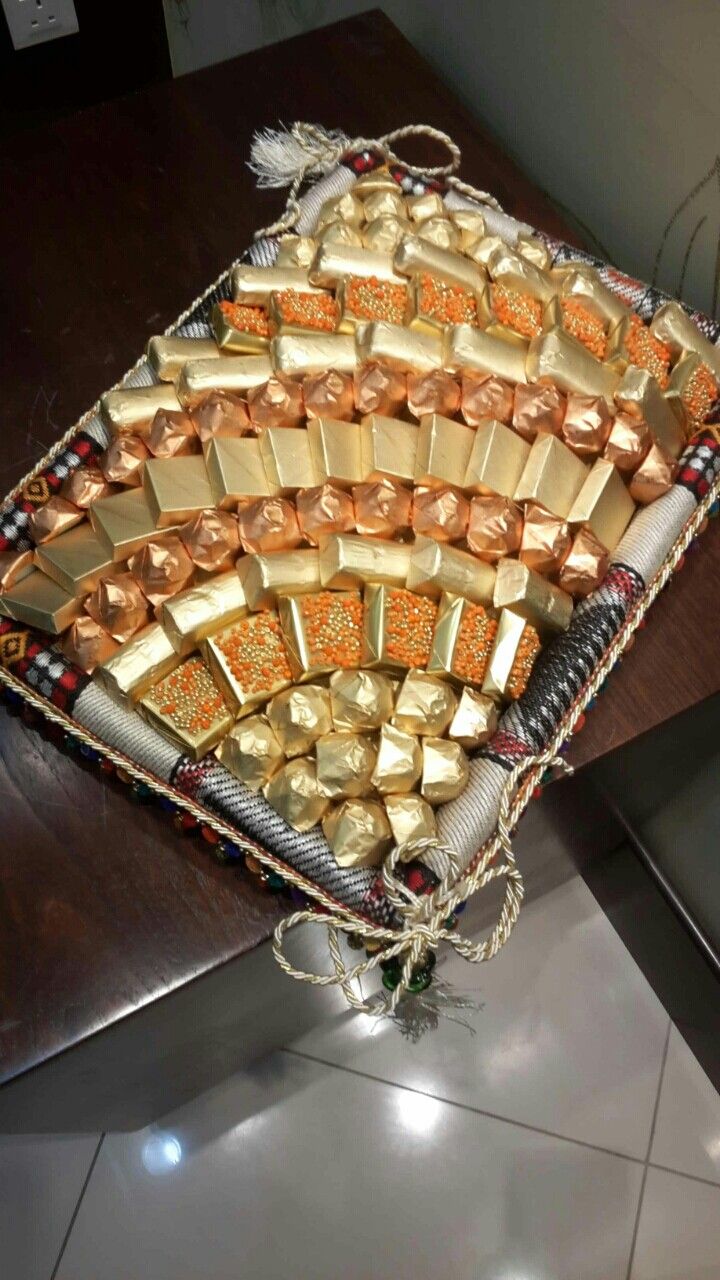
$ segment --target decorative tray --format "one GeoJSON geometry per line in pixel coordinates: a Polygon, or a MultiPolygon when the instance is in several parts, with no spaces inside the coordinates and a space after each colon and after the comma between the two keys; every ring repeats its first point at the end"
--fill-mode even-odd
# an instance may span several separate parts
{"type": "Polygon", "coordinates": [[[716,503],[720,486],[718,325],[614,269],[505,215],[491,196],[458,179],[459,153],[449,138],[422,125],[370,142],[297,125],[256,137],[251,163],[262,185],[291,187],[285,211],[187,310],[15,488],[0,509],[0,678],[8,698],[27,701],[62,726],[71,745],[205,835],[223,861],[242,861],[272,889],[287,889],[298,908],[276,929],[275,954],[289,975],[321,985],[338,984],[356,1008],[395,1008],[402,995],[430,985],[438,946],[446,942],[473,963],[493,957],[511,934],[522,902],[522,879],[511,850],[510,832],[548,769],[565,769],[561,749],[716,503]],[[327,929],[332,973],[304,974],[285,957],[286,929],[304,921],[327,929]],[[471,944],[456,927],[468,897],[496,879],[505,881],[502,909],[488,937],[471,944]],[[436,170],[409,171],[391,149],[408,132],[425,132],[448,146],[452,160],[436,170]],[[381,968],[383,997],[369,1005],[357,992],[355,977],[381,968]],[[348,961],[339,933],[362,954],[348,961]]]}

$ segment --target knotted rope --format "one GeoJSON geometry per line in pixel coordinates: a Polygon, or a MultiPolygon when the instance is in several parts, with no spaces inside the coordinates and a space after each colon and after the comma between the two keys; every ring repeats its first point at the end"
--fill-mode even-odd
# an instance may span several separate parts
{"type": "Polygon", "coordinates": [[[308,122],[296,122],[288,129],[258,131],[255,135],[248,165],[257,178],[259,187],[276,188],[289,187],[285,210],[276,221],[254,233],[255,240],[289,231],[295,226],[301,212],[298,196],[303,183],[317,180],[334,169],[348,152],[374,148],[382,154],[386,163],[403,163],[393,149],[393,144],[411,136],[425,136],[447,148],[450,155],[449,163],[436,166],[412,166],[412,172],[426,178],[444,177],[448,186],[454,187],[460,193],[501,212],[503,208],[491,193],[474,187],[460,179],[457,174],[461,164],[461,150],[446,132],[425,124],[403,126],[376,139],[358,138],[352,140],[339,130],[329,131],[308,122]]]}
{"type": "Polygon", "coordinates": [[[463,873],[456,851],[433,838],[412,839],[394,848],[383,865],[382,876],[385,895],[403,922],[398,930],[358,920],[349,921],[344,915],[332,912],[320,914],[314,909],[297,911],[281,921],[274,931],[273,952],[278,964],[291,978],[317,986],[340,986],[349,1005],[362,1012],[393,1014],[403,994],[409,991],[415,975],[444,941],[470,963],[477,964],[493,958],[508,940],[517,921],[524,894],[523,881],[512,850],[511,833],[526,801],[518,793],[518,784],[522,777],[538,767],[558,768],[568,775],[573,769],[551,750],[527,757],[510,772],[501,795],[496,828],[471,869],[463,873]],[[500,915],[489,936],[476,944],[454,929],[454,909],[491,882],[504,877],[507,882],[500,915]],[[284,937],[289,928],[303,923],[324,927],[334,970],[333,974],[319,974],[295,968],[284,953],[284,937]],[[451,868],[432,893],[418,896],[394,874],[399,864],[432,850],[440,850],[448,859],[451,868]],[[397,957],[402,963],[399,980],[379,1005],[369,1003],[354,991],[351,983],[397,957]],[[339,933],[353,936],[378,949],[359,962],[348,965],[340,951],[339,933]],[[494,862],[501,849],[505,860],[494,862]]]}

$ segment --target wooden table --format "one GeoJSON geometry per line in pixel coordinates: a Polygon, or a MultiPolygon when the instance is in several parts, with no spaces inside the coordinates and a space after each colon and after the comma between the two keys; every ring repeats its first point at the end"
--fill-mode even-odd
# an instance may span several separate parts
{"type": "MultiPolygon", "coordinates": [[[[525,178],[383,15],[373,12],[109,104],[3,144],[8,190],[0,208],[0,233],[7,250],[2,316],[5,359],[0,440],[0,489],[4,492],[137,356],[150,334],[160,332],[251,239],[253,229],[278,215],[281,196],[257,191],[245,163],[255,128],[299,118],[340,126],[350,135],[376,136],[407,122],[429,122],[451,133],[463,150],[465,178],[494,192],[508,212],[568,239],[572,234],[546,198],[525,178]]],[[[220,989],[192,982],[217,975],[231,1009],[239,973],[265,981],[246,958],[269,935],[281,909],[249,879],[213,864],[207,850],[181,838],[156,810],[129,806],[126,789],[61,752],[37,731],[4,711],[0,713],[0,1081],[0,1127],[63,1127],[80,1122],[58,1108],[72,1094],[88,1123],[142,1123],[143,1109],[127,1118],[119,1093],[143,1091],[148,1071],[175,1044],[176,1059],[162,1066],[169,1087],[146,1091],[147,1108],[177,1101],[170,1080],[190,1091],[237,1060],[237,1040],[215,1041],[210,1066],[177,1028],[197,1019],[193,1000],[200,991],[204,1018],[220,989]],[[103,1090],[95,1109],[90,1099],[105,1071],[118,1081],[118,1094],[103,1090]]],[[[718,689],[705,594],[720,570],[720,531],[716,525],[668,592],[572,749],[575,761],[584,763],[718,689]]],[[[428,151],[415,144],[407,159],[433,162],[428,151]]],[[[219,1021],[201,1021],[202,1034],[212,1039],[219,1021]]],[[[299,1000],[297,989],[286,989],[286,1004],[299,1000]]]]}

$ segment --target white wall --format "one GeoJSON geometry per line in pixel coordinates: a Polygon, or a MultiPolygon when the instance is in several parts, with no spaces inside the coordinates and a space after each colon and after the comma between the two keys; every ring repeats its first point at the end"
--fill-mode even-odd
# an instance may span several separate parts
{"type": "MultiPolygon", "coordinates": [[[[437,0],[380,0],[380,5],[481,121],[485,122],[529,175],[591,232],[599,249],[619,266],[676,294],[706,311],[720,314],[717,280],[720,263],[720,106],[716,87],[720,62],[720,2],[714,0],[437,0]]],[[[370,0],[164,0],[175,75],[367,9],[370,0]]],[[[274,123],[271,94],[260,123],[274,123]]],[[[321,123],[343,127],[341,119],[321,123]]]]}

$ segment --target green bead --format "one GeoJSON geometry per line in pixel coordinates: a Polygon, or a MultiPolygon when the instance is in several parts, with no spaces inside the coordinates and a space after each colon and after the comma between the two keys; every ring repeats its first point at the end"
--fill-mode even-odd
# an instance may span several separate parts
{"type": "Polygon", "coordinates": [[[416,970],[408,986],[408,990],[413,993],[419,993],[426,989],[431,985],[432,979],[432,968],[421,969],[416,970]]]}
{"type": "Polygon", "coordinates": [[[391,991],[395,990],[400,980],[400,973],[392,970],[387,970],[383,972],[382,979],[383,986],[388,990],[391,991]]]}

